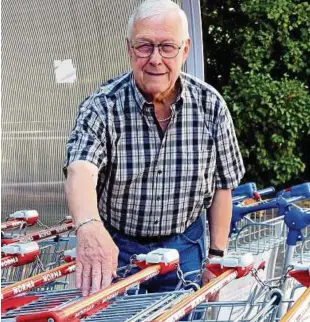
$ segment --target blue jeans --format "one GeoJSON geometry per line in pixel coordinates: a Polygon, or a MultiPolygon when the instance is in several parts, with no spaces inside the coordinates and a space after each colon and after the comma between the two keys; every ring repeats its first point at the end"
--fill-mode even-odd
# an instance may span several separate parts
{"type": "MultiPolygon", "coordinates": [[[[184,274],[185,273],[200,269],[202,262],[206,255],[206,248],[204,240],[204,230],[202,220],[200,216],[196,221],[187,228],[183,234],[175,234],[168,237],[164,237],[162,241],[154,242],[140,242],[135,240],[135,238],[121,233],[112,228],[107,228],[119,250],[118,266],[121,267],[128,265],[130,261],[130,257],[135,254],[146,254],[151,251],[160,248],[170,248],[178,250],[180,257],[180,266],[184,274]]],[[[179,281],[175,270],[167,274],[157,276],[143,283],[140,287],[139,293],[149,292],[149,293],[173,291],[176,287],[179,281]]],[[[196,276],[195,274],[187,276],[187,279],[193,280],[196,276]]],[[[131,271],[132,274],[138,272],[137,268],[131,271]]]]}

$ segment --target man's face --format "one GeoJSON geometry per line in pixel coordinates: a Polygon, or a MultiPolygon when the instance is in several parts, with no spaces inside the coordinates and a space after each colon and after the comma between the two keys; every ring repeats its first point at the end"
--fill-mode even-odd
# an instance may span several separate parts
{"type": "Polygon", "coordinates": [[[181,18],[176,14],[172,13],[161,17],[154,17],[136,21],[133,26],[132,35],[132,39],[127,42],[127,49],[131,60],[131,64],[136,82],[140,90],[145,94],[147,99],[152,99],[157,96],[167,96],[174,88],[175,83],[181,71],[181,68],[187,57],[190,44],[190,40],[185,39],[181,23],[181,18]],[[173,43],[179,46],[183,45],[178,54],[175,58],[164,58],[159,54],[158,47],[155,47],[153,53],[150,57],[144,58],[137,57],[130,45],[141,42],[145,42],[154,44],[173,43]]]}

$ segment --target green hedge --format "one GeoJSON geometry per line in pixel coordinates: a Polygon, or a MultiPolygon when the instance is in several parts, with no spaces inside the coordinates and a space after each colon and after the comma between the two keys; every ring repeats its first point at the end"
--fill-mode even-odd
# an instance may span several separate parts
{"type": "Polygon", "coordinates": [[[247,171],[245,180],[252,180],[263,186],[271,184],[279,186],[310,180],[310,97],[309,92],[310,76],[310,5],[307,1],[287,0],[255,0],[233,1],[202,1],[202,14],[205,56],[206,80],[220,91],[224,95],[233,117],[247,171]]]}

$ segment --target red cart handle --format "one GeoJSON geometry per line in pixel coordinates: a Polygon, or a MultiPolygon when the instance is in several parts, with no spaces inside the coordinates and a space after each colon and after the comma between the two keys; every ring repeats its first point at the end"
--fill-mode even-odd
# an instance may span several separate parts
{"type": "Polygon", "coordinates": [[[22,228],[26,227],[27,223],[25,221],[19,220],[9,220],[1,224],[1,230],[3,231],[12,229],[18,227],[22,228]]]}
{"type": "Polygon", "coordinates": [[[159,274],[162,275],[167,273],[177,268],[177,267],[179,263],[179,254],[177,250],[173,249],[168,249],[160,248],[145,254],[137,255],[135,263],[140,269],[143,269],[147,267],[151,266],[155,264],[159,264],[161,268],[159,274]]]}
{"type": "Polygon", "coordinates": [[[42,230],[41,231],[26,235],[22,237],[10,239],[8,238],[3,238],[1,241],[1,245],[6,245],[19,242],[24,242],[37,241],[49,238],[65,232],[70,231],[75,228],[72,222],[68,222],[70,223],[65,223],[59,226],[52,227],[48,229],[42,230]]]}
{"type": "Polygon", "coordinates": [[[26,210],[24,211],[18,211],[14,213],[9,215],[9,219],[8,221],[1,224],[1,230],[6,230],[18,227],[24,228],[26,226],[32,226],[36,224],[39,218],[38,212],[35,210],[26,210]]]}
{"type": "Polygon", "coordinates": [[[34,261],[39,256],[40,252],[39,245],[35,242],[32,242],[28,243],[19,243],[8,245],[5,246],[1,248],[1,253],[7,256],[1,257],[1,268],[3,268],[13,266],[15,267],[30,263],[34,261]]]}
{"type": "Polygon", "coordinates": [[[75,271],[76,267],[75,266],[75,261],[72,261],[56,268],[47,271],[21,281],[2,288],[1,293],[1,299],[4,300],[15,296],[19,294],[27,292],[33,288],[38,287],[62,277],[71,273],[75,271]]]}
{"type": "Polygon", "coordinates": [[[253,255],[249,253],[242,254],[235,252],[231,252],[233,253],[228,254],[224,257],[217,257],[211,258],[206,266],[207,269],[217,276],[221,275],[223,273],[233,267],[237,272],[237,279],[242,277],[248,274],[254,266],[254,262],[253,255]]]}
{"type": "Polygon", "coordinates": [[[294,270],[290,271],[289,274],[291,276],[304,286],[306,287],[310,287],[310,267],[309,263],[307,264],[299,264],[299,263],[294,265],[294,270]]]}

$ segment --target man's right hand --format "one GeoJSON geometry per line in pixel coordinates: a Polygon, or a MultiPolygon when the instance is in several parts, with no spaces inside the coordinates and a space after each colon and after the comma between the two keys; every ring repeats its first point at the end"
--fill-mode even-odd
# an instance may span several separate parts
{"type": "Polygon", "coordinates": [[[118,261],[118,255],[119,251],[108,232],[104,227],[102,223],[95,221],[86,224],[80,227],[77,232],[77,245],[76,268],[76,287],[82,289],[82,295],[85,296],[89,295],[90,291],[95,292],[102,288],[109,286],[113,277],[116,277],[116,273],[118,261]]]}

